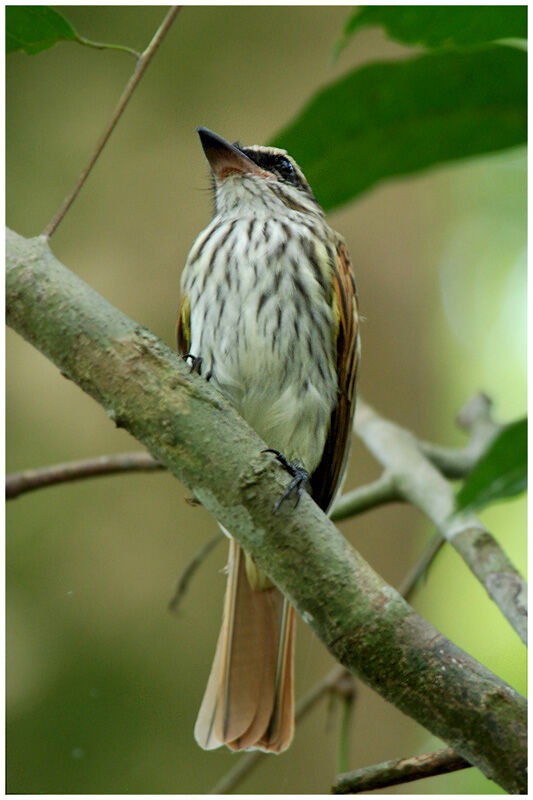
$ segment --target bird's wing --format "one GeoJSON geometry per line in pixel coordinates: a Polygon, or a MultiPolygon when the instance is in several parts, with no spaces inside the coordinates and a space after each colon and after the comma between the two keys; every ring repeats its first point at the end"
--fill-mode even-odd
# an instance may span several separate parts
{"type": "Polygon", "coordinates": [[[179,353],[184,356],[189,354],[190,348],[190,301],[188,296],[184,295],[179,308],[176,332],[177,336],[177,348],[179,353]]]}
{"type": "Polygon", "coordinates": [[[359,334],[359,323],[356,290],[350,259],[346,246],[340,238],[336,241],[336,259],[333,274],[333,294],[334,316],[337,323],[336,332],[338,391],[337,403],[332,413],[326,443],[320,463],[310,478],[311,493],[314,500],[325,511],[329,508],[343,475],[349,452],[353,419],[355,408],[355,388],[357,369],[360,355],[359,334]]]}

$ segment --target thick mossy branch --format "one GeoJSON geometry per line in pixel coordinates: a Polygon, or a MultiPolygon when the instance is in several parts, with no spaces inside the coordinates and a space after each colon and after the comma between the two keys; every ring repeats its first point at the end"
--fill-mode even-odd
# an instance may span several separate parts
{"type": "MultiPolygon", "coordinates": [[[[106,455],[26,470],[6,475],[6,499],[14,499],[26,493],[63,483],[97,477],[143,471],[163,470],[165,468],[145,452],[128,452],[120,454],[106,455]]],[[[468,401],[459,416],[458,423],[469,431],[470,439],[465,448],[451,448],[417,440],[418,446],[427,458],[448,478],[466,477],[486,450],[494,435],[502,428],[493,421],[490,415],[490,401],[485,395],[476,395],[468,401]],[[470,418],[466,425],[460,420],[465,410],[470,410],[470,418]]],[[[385,470],[379,478],[370,484],[361,486],[338,498],[329,516],[335,522],[395,501],[406,502],[396,486],[396,478],[385,470]]]]}
{"type": "Polygon", "coordinates": [[[271,510],[290,478],[271,456],[261,453],[265,445],[213,388],[195,374],[160,340],[117,310],[56,260],[42,237],[29,241],[9,231],[7,235],[7,318],[10,325],[51,359],[61,371],[102,404],[111,418],[144,444],[153,456],[192,489],[204,506],[227,528],[288,597],[335,657],[392,703],[419,722],[509,792],[518,793],[526,790],[526,703],[523,697],[420,618],[392,587],[388,586],[347,542],[307,495],[295,512],[288,503],[274,516],[271,510]]]}

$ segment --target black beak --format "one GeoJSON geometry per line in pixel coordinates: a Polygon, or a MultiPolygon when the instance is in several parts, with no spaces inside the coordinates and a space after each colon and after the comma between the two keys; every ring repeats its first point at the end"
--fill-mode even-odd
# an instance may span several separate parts
{"type": "Polygon", "coordinates": [[[205,155],[217,180],[222,180],[232,173],[254,173],[264,177],[266,173],[253,161],[235,146],[205,127],[198,127],[197,129],[205,155]]]}

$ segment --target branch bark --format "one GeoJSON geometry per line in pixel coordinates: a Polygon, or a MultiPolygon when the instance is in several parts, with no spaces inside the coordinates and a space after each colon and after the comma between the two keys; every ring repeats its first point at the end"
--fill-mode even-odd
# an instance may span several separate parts
{"type": "Polygon", "coordinates": [[[290,478],[274,458],[263,454],[264,443],[211,386],[190,371],[179,357],[151,333],[122,314],[56,260],[43,237],[28,241],[9,230],[7,236],[7,322],[55,363],[63,373],[103,405],[111,419],[141,441],[151,454],[193,490],[194,495],[235,537],[292,602],[337,660],[386,698],[454,748],[461,755],[512,794],[526,790],[526,701],[522,696],[417,615],[393,588],[387,585],[356,552],[307,495],[302,498],[297,513],[284,505],[276,516],[271,510],[290,478]]]}
{"type": "Polygon", "coordinates": [[[337,777],[336,782],[332,789],[333,794],[361,793],[386,788],[391,786],[448,773],[473,766],[451,749],[446,749],[407,758],[388,761],[342,774],[337,777]]]}
{"type": "MultiPolygon", "coordinates": [[[[146,453],[127,452],[120,454],[106,455],[12,473],[6,476],[6,499],[14,499],[21,494],[61,483],[108,475],[142,471],[164,470],[163,466],[146,453]]],[[[483,454],[495,434],[502,428],[492,421],[490,414],[490,400],[484,395],[477,395],[468,400],[458,416],[458,424],[470,432],[470,440],[465,448],[450,448],[417,440],[417,444],[427,458],[447,477],[455,478],[466,477],[483,454]]],[[[329,519],[339,521],[391,502],[407,502],[397,487],[395,477],[385,470],[379,478],[371,483],[359,487],[337,498],[329,519]]]]}
{"type": "Polygon", "coordinates": [[[359,400],[356,422],[357,433],[392,478],[395,486],[401,496],[419,508],[436,526],[439,532],[456,550],[479,580],[523,641],[527,642],[527,586],[497,542],[472,513],[456,513],[453,488],[423,453],[412,433],[379,415],[366,402],[359,400]]]}
{"type": "Polygon", "coordinates": [[[442,474],[451,479],[459,479],[467,476],[487,449],[494,438],[501,430],[502,426],[493,420],[491,412],[492,404],[490,399],[483,392],[470,397],[456,416],[456,424],[470,435],[468,443],[464,448],[459,449],[446,447],[427,442],[419,441],[418,446],[423,453],[442,474]]]}

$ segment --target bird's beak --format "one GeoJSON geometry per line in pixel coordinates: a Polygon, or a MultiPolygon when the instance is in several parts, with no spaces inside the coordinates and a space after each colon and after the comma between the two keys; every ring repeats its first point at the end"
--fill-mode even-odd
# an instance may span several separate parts
{"type": "Polygon", "coordinates": [[[198,127],[197,129],[205,155],[217,181],[221,181],[231,173],[256,174],[266,178],[270,174],[263,170],[235,146],[205,127],[198,127]]]}

